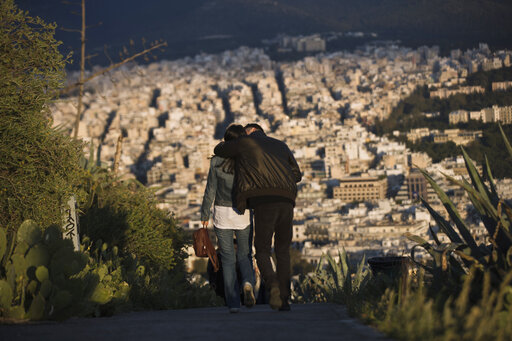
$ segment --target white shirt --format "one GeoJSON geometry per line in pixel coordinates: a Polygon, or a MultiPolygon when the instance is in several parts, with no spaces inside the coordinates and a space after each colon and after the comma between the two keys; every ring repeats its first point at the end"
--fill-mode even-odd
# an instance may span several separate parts
{"type": "Polygon", "coordinates": [[[250,212],[247,208],[243,214],[239,214],[241,213],[233,207],[217,206],[215,204],[213,214],[213,222],[214,226],[220,229],[235,229],[239,230],[244,229],[250,224],[250,212]]]}

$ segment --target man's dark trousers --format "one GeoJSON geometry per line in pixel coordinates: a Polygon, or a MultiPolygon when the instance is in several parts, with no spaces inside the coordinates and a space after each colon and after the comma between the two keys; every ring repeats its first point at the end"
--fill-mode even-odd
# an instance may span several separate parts
{"type": "Polygon", "coordinates": [[[260,204],[254,207],[255,234],[254,243],[256,251],[256,256],[257,264],[265,282],[269,287],[275,283],[279,283],[280,295],[283,302],[287,301],[290,295],[290,278],[291,274],[290,265],[290,248],[293,232],[293,205],[288,202],[274,202],[260,204]],[[276,266],[277,274],[274,272],[270,258],[271,256],[272,237],[275,233],[274,247],[277,262],[276,266]]]}

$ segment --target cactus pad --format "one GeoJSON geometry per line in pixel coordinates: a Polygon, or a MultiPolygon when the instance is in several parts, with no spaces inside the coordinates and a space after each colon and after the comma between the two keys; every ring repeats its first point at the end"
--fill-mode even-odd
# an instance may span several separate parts
{"type": "Polygon", "coordinates": [[[17,254],[24,256],[30,247],[29,244],[23,241],[18,241],[14,250],[14,253],[17,254]]]}
{"type": "Polygon", "coordinates": [[[38,286],[38,282],[34,280],[31,280],[27,286],[26,289],[26,291],[32,295],[35,295],[38,286]]]}
{"type": "Polygon", "coordinates": [[[123,281],[120,284],[114,295],[116,299],[125,300],[127,300],[129,297],[130,290],[130,286],[128,283],[123,281]]]}
{"type": "Polygon", "coordinates": [[[98,277],[99,275],[99,280],[102,281],[108,273],[108,269],[106,265],[104,264],[97,269],[98,277]]]}
{"type": "Polygon", "coordinates": [[[31,220],[25,220],[20,226],[17,233],[17,238],[18,242],[23,241],[27,243],[31,246],[41,241],[42,235],[40,228],[35,221],[31,220]]]}
{"type": "Polygon", "coordinates": [[[8,282],[4,280],[0,280],[0,307],[4,309],[10,308],[13,297],[13,291],[11,287],[8,283],[8,282]]]}
{"type": "Polygon", "coordinates": [[[52,288],[52,284],[49,280],[45,280],[41,282],[40,293],[43,297],[47,298],[50,296],[52,288]]]}
{"type": "Polygon", "coordinates": [[[44,317],[45,303],[46,303],[44,297],[43,298],[40,294],[36,296],[35,296],[31,304],[27,313],[27,317],[31,320],[39,320],[43,318],[44,317]]]}
{"type": "Polygon", "coordinates": [[[0,262],[4,256],[7,246],[7,238],[5,230],[6,229],[0,228],[0,262]]]}
{"type": "Polygon", "coordinates": [[[101,304],[105,304],[109,302],[113,297],[113,294],[112,289],[101,284],[98,284],[91,296],[90,300],[95,303],[101,304]]]}
{"type": "Polygon", "coordinates": [[[137,275],[142,277],[143,275],[144,277],[145,271],[145,267],[142,265],[141,265],[137,267],[136,271],[137,275]]]}
{"type": "Polygon", "coordinates": [[[62,231],[60,227],[56,225],[52,225],[45,229],[43,233],[43,235],[42,239],[44,244],[51,248],[53,248],[57,243],[63,239],[62,236],[62,231]]]}
{"type": "Polygon", "coordinates": [[[44,246],[39,244],[37,245],[36,245],[30,249],[25,257],[27,267],[33,267],[31,266],[37,267],[43,265],[45,266],[48,265],[49,259],[49,254],[47,248],[44,246]]]}
{"type": "Polygon", "coordinates": [[[13,254],[11,258],[12,263],[15,271],[16,277],[24,275],[26,275],[27,267],[25,259],[22,255],[18,254],[13,254]]]}
{"type": "Polygon", "coordinates": [[[50,272],[53,278],[54,277],[60,274],[64,274],[66,276],[71,276],[76,274],[84,268],[86,261],[82,255],[74,252],[72,248],[66,247],[58,250],[52,257],[50,264],[50,272]]]}
{"type": "Polygon", "coordinates": [[[14,319],[21,320],[25,318],[25,311],[23,307],[21,306],[13,306],[6,310],[5,315],[6,317],[14,319]]]}
{"type": "Polygon", "coordinates": [[[58,311],[65,308],[71,304],[72,300],[72,296],[69,292],[64,290],[60,290],[52,297],[51,298],[50,303],[53,307],[54,311],[58,311]]]}
{"type": "Polygon", "coordinates": [[[48,269],[44,266],[38,266],[35,273],[36,277],[39,282],[43,283],[44,281],[49,279],[49,274],[48,269]]]}

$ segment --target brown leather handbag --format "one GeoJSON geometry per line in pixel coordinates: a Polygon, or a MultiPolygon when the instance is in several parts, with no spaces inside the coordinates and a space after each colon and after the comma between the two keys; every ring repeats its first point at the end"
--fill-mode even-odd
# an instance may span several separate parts
{"type": "Polygon", "coordinates": [[[193,233],[193,240],[194,238],[193,245],[196,257],[209,257],[212,264],[216,273],[219,269],[219,262],[216,251],[210,239],[207,228],[200,228],[193,233]]]}

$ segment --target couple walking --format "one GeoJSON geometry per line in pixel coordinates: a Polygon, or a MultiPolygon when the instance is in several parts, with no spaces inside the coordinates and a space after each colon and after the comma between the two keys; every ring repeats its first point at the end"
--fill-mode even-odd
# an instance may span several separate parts
{"type": "Polygon", "coordinates": [[[222,262],[226,302],[231,312],[238,312],[240,307],[240,292],[237,279],[236,266],[240,269],[245,304],[248,308],[255,304],[254,291],[254,274],[252,266],[251,246],[252,234],[249,209],[253,209],[255,230],[254,238],[255,256],[258,267],[266,284],[270,289],[270,305],[272,309],[284,311],[289,310],[290,284],[291,271],[289,250],[292,238],[293,209],[297,192],[296,183],[301,180],[301,173],[298,165],[288,146],[283,142],[267,136],[259,125],[254,123],[244,126],[232,125],[227,128],[223,141],[214,148],[214,156],[211,161],[206,188],[201,209],[201,220],[204,228],[208,225],[211,205],[214,204],[213,217],[214,230],[217,236],[222,262]],[[272,240],[273,236],[277,272],[273,269],[271,258],[272,240]],[[236,251],[233,236],[236,235],[237,243],[236,251]]]}

